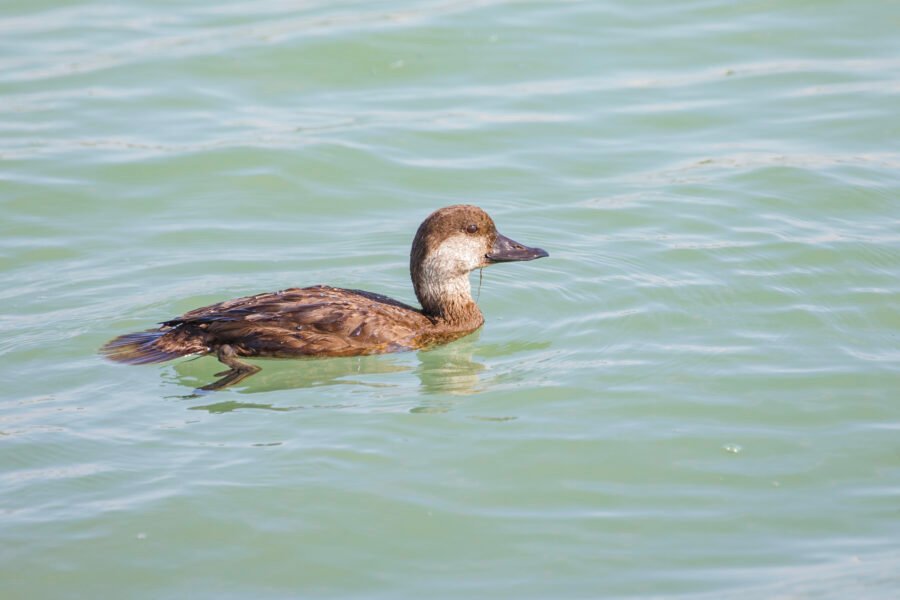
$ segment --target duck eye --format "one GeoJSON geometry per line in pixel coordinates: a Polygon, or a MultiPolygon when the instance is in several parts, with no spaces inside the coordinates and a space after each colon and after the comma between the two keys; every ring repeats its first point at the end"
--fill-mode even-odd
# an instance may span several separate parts
{"type": "Polygon", "coordinates": [[[478,226],[475,224],[469,224],[466,228],[466,232],[470,234],[475,234],[478,230],[478,226]]]}

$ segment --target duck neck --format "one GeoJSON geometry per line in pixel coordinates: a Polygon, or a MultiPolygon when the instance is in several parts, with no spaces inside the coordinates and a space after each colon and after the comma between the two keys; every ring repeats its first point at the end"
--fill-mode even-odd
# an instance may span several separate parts
{"type": "Polygon", "coordinates": [[[416,278],[414,273],[414,288],[417,297],[422,306],[424,314],[438,323],[453,329],[466,330],[475,330],[483,324],[483,315],[471,295],[471,289],[468,274],[464,274],[449,278],[438,278],[420,277],[416,278]]]}

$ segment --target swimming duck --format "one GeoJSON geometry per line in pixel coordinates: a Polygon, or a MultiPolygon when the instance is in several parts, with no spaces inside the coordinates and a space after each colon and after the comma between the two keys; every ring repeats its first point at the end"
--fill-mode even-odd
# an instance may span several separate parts
{"type": "Polygon", "coordinates": [[[243,357],[332,357],[365,355],[421,349],[447,343],[476,331],[485,321],[471,294],[469,272],[495,263],[532,260],[549,256],[543,249],[527,247],[499,234],[489,214],[473,205],[455,205],[439,209],[427,217],[417,230],[410,253],[410,270],[415,294],[421,305],[421,310],[377,293],[319,285],[248,296],[202,307],[161,323],[160,328],[118,336],[102,347],[101,352],[111,360],[132,364],[157,363],[188,355],[214,354],[229,369],[215,375],[221,379],[200,389],[216,390],[238,383],[261,369],[257,366],[239,360],[243,357]]]}

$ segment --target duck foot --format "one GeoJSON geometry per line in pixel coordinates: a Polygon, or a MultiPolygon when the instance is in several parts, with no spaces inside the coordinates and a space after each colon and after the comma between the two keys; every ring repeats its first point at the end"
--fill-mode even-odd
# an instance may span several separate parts
{"type": "Polygon", "coordinates": [[[227,374],[214,382],[196,389],[203,391],[217,391],[236,384],[251,376],[261,369],[255,366],[251,369],[237,370],[233,369],[226,372],[227,374]]]}
{"type": "Polygon", "coordinates": [[[217,350],[217,357],[219,361],[229,367],[229,369],[215,374],[214,377],[220,377],[220,379],[196,389],[204,391],[217,391],[238,383],[260,371],[261,367],[247,363],[238,360],[237,355],[233,348],[229,345],[222,345],[217,350]]]}

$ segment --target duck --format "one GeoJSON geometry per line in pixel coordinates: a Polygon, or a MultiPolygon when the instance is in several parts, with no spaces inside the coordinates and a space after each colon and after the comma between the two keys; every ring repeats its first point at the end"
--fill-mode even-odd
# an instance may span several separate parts
{"type": "Polygon", "coordinates": [[[100,352],[111,361],[129,364],[159,363],[186,356],[213,355],[228,369],[214,375],[220,379],[199,389],[218,390],[238,383],[262,369],[242,358],[346,357],[428,349],[460,339],[480,329],[485,319],[471,293],[469,273],[497,263],[529,261],[550,256],[546,250],[525,246],[499,233],[493,220],[481,207],[461,203],[433,211],[420,225],[412,242],[409,265],[414,292],[421,306],[417,308],[374,292],[320,285],[276,291],[237,298],[198,308],[163,322],[157,328],[121,335],[104,344],[100,352]]]}

